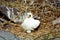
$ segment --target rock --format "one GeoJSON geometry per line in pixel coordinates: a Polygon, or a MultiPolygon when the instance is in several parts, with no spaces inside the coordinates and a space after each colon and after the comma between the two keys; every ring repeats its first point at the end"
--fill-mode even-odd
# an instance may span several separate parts
{"type": "Polygon", "coordinates": [[[17,38],[16,36],[9,32],[0,30],[0,40],[21,40],[21,38],[17,38]]]}
{"type": "Polygon", "coordinates": [[[60,38],[54,38],[56,39],[52,39],[55,40],[60,40],[60,38]]]}
{"type": "Polygon", "coordinates": [[[12,20],[10,21],[14,22],[15,21],[13,20],[18,20],[18,16],[17,19],[14,18],[19,15],[16,13],[20,11],[15,8],[10,8],[6,6],[0,6],[0,16],[1,18],[4,17],[2,18],[8,21],[12,20]]]}

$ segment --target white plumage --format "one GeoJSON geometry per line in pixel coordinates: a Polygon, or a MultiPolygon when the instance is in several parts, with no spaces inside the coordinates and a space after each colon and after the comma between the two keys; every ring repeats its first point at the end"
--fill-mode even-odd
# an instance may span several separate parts
{"type": "Polygon", "coordinates": [[[28,13],[27,14],[26,19],[24,21],[21,25],[24,30],[28,33],[31,33],[31,30],[33,30],[39,26],[40,22],[39,20],[35,20],[33,17],[32,13],[30,12],[28,13]]]}

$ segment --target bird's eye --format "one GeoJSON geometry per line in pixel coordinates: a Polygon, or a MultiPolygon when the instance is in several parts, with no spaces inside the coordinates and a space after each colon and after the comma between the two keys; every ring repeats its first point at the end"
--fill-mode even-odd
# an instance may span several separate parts
{"type": "Polygon", "coordinates": [[[31,17],[31,15],[28,16],[31,17]]]}

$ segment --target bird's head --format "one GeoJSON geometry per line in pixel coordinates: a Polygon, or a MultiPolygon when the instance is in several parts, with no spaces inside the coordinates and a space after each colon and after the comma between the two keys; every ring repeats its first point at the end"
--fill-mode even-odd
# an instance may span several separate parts
{"type": "Polygon", "coordinates": [[[33,18],[33,14],[30,12],[27,13],[27,18],[33,18]]]}

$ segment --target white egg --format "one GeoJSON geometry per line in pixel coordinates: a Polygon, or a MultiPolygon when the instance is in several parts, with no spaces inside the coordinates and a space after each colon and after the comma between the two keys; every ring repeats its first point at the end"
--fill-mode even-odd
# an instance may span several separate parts
{"type": "Polygon", "coordinates": [[[31,33],[31,30],[33,30],[39,26],[40,22],[40,21],[33,18],[33,14],[30,12],[28,13],[27,14],[26,19],[24,21],[21,25],[24,30],[28,33],[31,33]]]}

